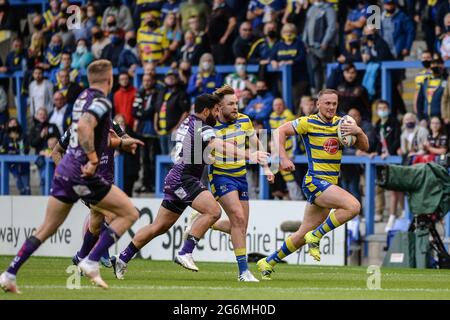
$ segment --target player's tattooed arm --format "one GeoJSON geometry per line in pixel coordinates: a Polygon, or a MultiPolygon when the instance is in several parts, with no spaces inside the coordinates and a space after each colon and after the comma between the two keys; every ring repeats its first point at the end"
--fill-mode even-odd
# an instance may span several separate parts
{"type": "Polygon", "coordinates": [[[93,164],[98,164],[98,158],[95,151],[94,138],[94,130],[98,123],[94,115],[93,115],[86,111],[81,117],[78,123],[78,128],[77,130],[78,134],[78,138],[80,145],[83,149],[88,157],[89,161],[93,164]]]}

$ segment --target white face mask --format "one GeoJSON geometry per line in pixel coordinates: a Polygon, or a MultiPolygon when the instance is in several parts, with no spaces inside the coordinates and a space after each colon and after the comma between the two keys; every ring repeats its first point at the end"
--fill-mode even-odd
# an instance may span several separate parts
{"type": "Polygon", "coordinates": [[[202,69],[205,71],[210,71],[212,66],[213,65],[209,62],[203,62],[202,65],[202,69]]]}
{"type": "Polygon", "coordinates": [[[77,53],[81,55],[82,54],[84,54],[87,50],[85,46],[77,46],[76,51],[77,53]]]}

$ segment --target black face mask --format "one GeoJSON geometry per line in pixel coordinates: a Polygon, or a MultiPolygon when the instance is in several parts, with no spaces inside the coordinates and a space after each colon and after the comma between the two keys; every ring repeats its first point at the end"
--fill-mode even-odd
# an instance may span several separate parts
{"type": "Polygon", "coordinates": [[[61,24],[60,26],[59,24],[59,29],[64,32],[68,31],[68,28],[66,24],[61,24]]]}
{"type": "Polygon", "coordinates": [[[273,39],[277,37],[277,32],[273,30],[272,30],[268,32],[267,35],[268,38],[273,39]]]}
{"type": "Polygon", "coordinates": [[[137,42],[136,38],[132,38],[128,39],[127,43],[130,47],[134,48],[136,46],[137,42]]]}
{"type": "Polygon", "coordinates": [[[360,47],[360,42],[358,40],[354,40],[349,43],[350,48],[356,49],[360,47]]]}
{"type": "Polygon", "coordinates": [[[422,60],[422,64],[424,68],[430,68],[431,64],[431,61],[429,60],[422,60]]]}
{"type": "Polygon", "coordinates": [[[442,68],[439,66],[434,66],[436,67],[432,67],[431,69],[434,75],[441,75],[442,71],[442,68]]]}
{"type": "Polygon", "coordinates": [[[267,90],[257,90],[257,92],[256,92],[258,96],[264,96],[267,92],[267,90]]]}
{"type": "Polygon", "coordinates": [[[43,26],[43,23],[41,22],[34,24],[34,28],[39,31],[42,30],[43,26]]]}
{"type": "Polygon", "coordinates": [[[18,126],[12,126],[7,128],[8,133],[10,133],[14,132],[19,133],[19,131],[20,131],[18,126]]]}
{"type": "Polygon", "coordinates": [[[102,38],[103,37],[103,33],[101,32],[97,32],[93,34],[94,39],[97,39],[98,40],[102,38]]]}
{"type": "Polygon", "coordinates": [[[147,22],[147,26],[152,29],[156,29],[158,26],[157,22],[153,20],[147,22]]]}
{"type": "Polygon", "coordinates": [[[369,41],[374,41],[375,39],[375,35],[374,34],[370,34],[366,36],[366,39],[369,41]]]}
{"type": "Polygon", "coordinates": [[[112,28],[116,27],[117,23],[116,25],[116,22],[111,22],[106,25],[110,28],[112,28]]]}
{"type": "Polygon", "coordinates": [[[392,14],[395,12],[395,8],[387,10],[386,11],[387,13],[392,14]]]}

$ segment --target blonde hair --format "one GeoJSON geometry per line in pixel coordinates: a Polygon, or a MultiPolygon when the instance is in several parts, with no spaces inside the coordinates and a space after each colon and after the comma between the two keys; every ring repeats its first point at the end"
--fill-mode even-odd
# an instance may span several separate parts
{"type": "Polygon", "coordinates": [[[221,100],[223,100],[224,96],[229,95],[235,94],[235,90],[230,86],[226,84],[216,90],[212,93],[216,96],[221,100]]]}
{"type": "Polygon", "coordinates": [[[93,62],[88,66],[87,74],[88,78],[88,81],[90,85],[97,84],[101,84],[105,83],[111,79],[112,65],[110,61],[104,59],[100,59],[93,62]]]}

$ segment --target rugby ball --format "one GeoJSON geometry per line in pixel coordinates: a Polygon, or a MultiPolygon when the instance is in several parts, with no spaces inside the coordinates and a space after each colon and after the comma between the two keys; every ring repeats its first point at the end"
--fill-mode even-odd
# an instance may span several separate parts
{"type": "Polygon", "coordinates": [[[356,141],[356,136],[352,135],[344,135],[341,131],[341,125],[344,123],[356,123],[356,122],[351,116],[347,115],[345,115],[339,120],[338,125],[338,138],[341,144],[345,147],[350,147],[354,145],[356,141]]]}

